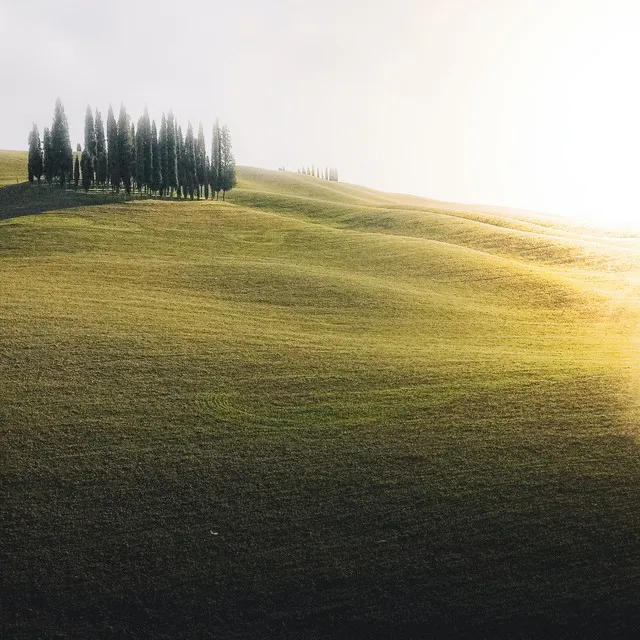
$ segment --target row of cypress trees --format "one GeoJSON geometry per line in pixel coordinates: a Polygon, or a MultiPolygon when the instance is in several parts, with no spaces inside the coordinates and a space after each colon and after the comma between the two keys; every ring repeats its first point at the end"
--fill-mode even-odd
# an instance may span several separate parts
{"type": "Polygon", "coordinates": [[[311,167],[303,167],[300,169],[298,169],[298,173],[304,175],[315,177],[326,180],[331,181],[338,181],[338,171],[336,168],[332,168],[326,167],[323,171],[320,167],[316,168],[313,164],[311,167]]]}
{"type": "Polygon", "coordinates": [[[175,194],[183,198],[217,197],[221,190],[223,195],[235,185],[235,165],[228,126],[221,127],[217,121],[213,129],[211,156],[207,155],[204,133],[200,123],[197,138],[189,121],[185,137],[171,110],[166,117],[163,113],[159,132],[155,121],[151,122],[146,107],[136,126],[122,104],[117,121],[110,105],[107,115],[106,132],[100,111],[93,112],[88,105],[85,117],[84,148],[73,162],[67,119],[60,99],[57,99],[51,129],[45,127],[42,145],[38,129],[35,123],[29,135],[28,175],[30,183],[44,176],[48,183],[58,182],[62,188],[73,180],[76,188],[81,179],[83,189],[110,188],[117,192],[123,189],[129,194],[134,191],[171,197],[175,194]]]}

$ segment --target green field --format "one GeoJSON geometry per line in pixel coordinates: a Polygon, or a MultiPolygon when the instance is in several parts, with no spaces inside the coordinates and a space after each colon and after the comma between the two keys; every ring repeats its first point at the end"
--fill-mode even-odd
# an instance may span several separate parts
{"type": "MultiPolygon", "coordinates": [[[[221,638],[634,637],[640,626],[640,458],[638,450],[640,241],[577,227],[551,218],[490,212],[389,194],[288,173],[243,168],[227,202],[174,202],[67,193],[23,185],[0,189],[0,638],[221,638]]],[[[0,183],[15,183],[12,155],[1,152],[0,183]]]]}

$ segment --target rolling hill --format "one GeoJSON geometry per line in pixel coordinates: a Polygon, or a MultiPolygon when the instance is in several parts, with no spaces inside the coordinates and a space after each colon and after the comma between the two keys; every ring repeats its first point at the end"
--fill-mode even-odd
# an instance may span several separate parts
{"type": "MultiPolygon", "coordinates": [[[[640,241],[542,216],[424,200],[281,172],[243,168],[227,202],[132,199],[15,185],[0,190],[0,488],[1,636],[8,638],[215,638],[630,637],[639,629],[640,460],[638,442],[640,241]]],[[[0,184],[14,183],[27,154],[0,151],[0,184]]]]}

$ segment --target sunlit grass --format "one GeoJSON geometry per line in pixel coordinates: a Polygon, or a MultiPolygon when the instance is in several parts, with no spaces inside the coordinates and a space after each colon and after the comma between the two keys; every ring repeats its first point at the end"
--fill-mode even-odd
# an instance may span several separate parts
{"type": "Polygon", "coordinates": [[[74,637],[358,637],[474,634],[526,635],[532,624],[549,636],[567,629],[594,636],[639,625],[637,598],[640,458],[637,447],[637,257],[633,245],[514,217],[466,211],[455,216],[428,203],[289,174],[244,169],[228,203],[143,200],[82,206],[75,201],[37,216],[20,215],[33,192],[24,192],[16,216],[0,222],[0,418],[3,458],[1,487],[3,634],[23,638],[59,632],[74,637]]]}

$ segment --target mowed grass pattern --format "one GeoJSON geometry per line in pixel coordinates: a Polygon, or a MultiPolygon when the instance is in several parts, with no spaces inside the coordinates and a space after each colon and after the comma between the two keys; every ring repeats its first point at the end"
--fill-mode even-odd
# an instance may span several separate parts
{"type": "Polygon", "coordinates": [[[603,236],[520,216],[439,207],[436,203],[283,173],[243,169],[228,202],[103,201],[22,188],[3,200],[0,225],[0,354],[1,522],[0,635],[10,638],[216,638],[632,636],[640,627],[640,488],[638,445],[637,239],[603,236]],[[26,216],[31,200],[39,215],[26,216]]]}

